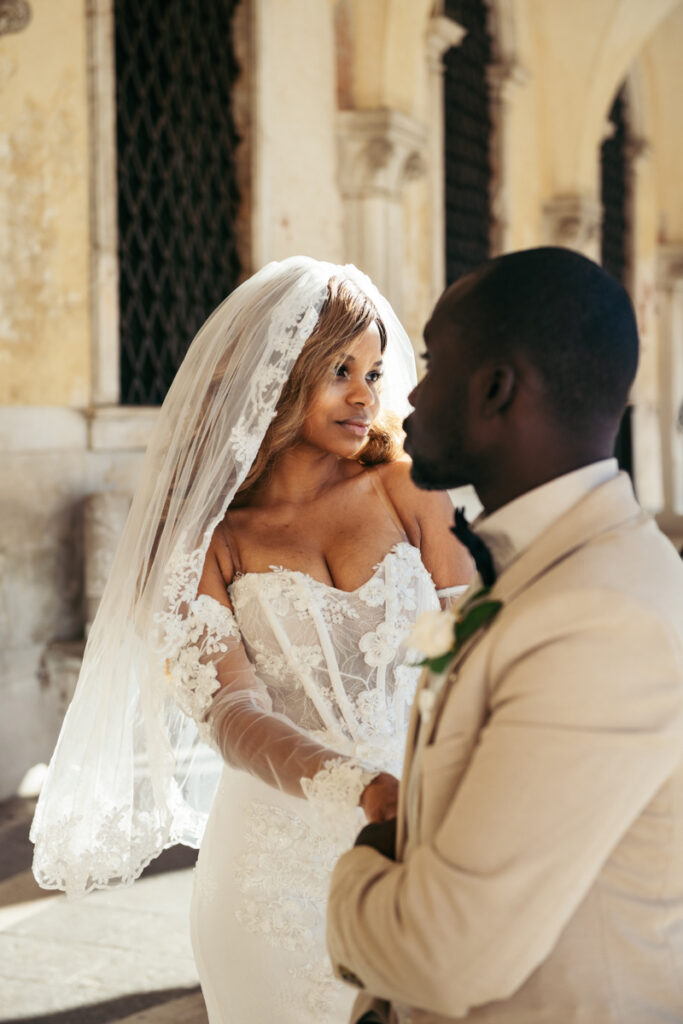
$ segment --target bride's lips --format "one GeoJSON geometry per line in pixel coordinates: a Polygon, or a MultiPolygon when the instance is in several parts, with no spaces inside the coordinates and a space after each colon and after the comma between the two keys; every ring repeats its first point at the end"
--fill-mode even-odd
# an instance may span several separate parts
{"type": "Polygon", "coordinates": [[[362,419],[349,419],[341,421],[337,421],[337,424],[356,436],[364,436],[368,433],[370,426],[370,422],[362,419]]]}

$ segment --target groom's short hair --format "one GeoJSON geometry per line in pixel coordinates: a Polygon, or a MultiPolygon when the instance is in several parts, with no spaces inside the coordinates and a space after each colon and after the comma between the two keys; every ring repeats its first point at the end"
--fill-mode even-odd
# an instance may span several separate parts
{"type": "Polygon", "coordinates": [[[574,251],[555,247],[543,247],[504,255],[488,262],[473,272],[471,285],[463,290],[462,302],[454,294],[453,317],[466,325],[471,311],[482,355],[498,357],[518,351],[535,367],[544,382],[550,403],[558,421],[576,429],[602,418],[617,419],[625,407],[638,364],[638,334],[633,308],[624,287],[594,262],[574,251]]]}

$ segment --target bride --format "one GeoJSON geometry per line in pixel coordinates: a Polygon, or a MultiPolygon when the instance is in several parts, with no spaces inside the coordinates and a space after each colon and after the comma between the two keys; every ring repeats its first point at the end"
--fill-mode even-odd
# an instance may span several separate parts
{"type": "Polygon", "coordinates": [[[192,905],[193,946],[211,1024],[342,1022],[354,996],[331,976],[324,948],[324,908],[330,869],[365,819],[378,822],[394,815],[407,709],[416,683],[415,655],[403,643],[417,615],[451,596],[470,575],[469,559],[447,535],[452,511],[448,496],[416,490],[400,447],[400,418],[415,377],[411,345],[387,302],[357,269],[297,257],[268,265],[232,293],[203,326],[192,345],[160,412],[136,496],[88,644],[79,683],[52,760],[33,824],[34,874],[41,885],[77,894],[112,884],[130,884],[163,848],[178,842],[200,845],[192,905]]]}

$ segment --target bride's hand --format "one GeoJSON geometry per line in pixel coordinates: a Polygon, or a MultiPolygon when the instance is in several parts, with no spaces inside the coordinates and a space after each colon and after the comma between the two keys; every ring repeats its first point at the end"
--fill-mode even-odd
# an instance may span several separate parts
{"type": "Polygon", "coordinates": [[[382,822],[397,816],[398,796],[399,780],[391,774],[382,772],[366,786],[361,795],[359,803],[369,822],[382,822]]]}

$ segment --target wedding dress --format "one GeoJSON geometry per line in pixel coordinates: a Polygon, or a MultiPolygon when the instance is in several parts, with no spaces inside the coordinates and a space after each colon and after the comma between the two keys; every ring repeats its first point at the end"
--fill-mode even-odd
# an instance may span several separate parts
{"type": "MultiPolygon", "coordinates": [[[[437,592],[416,548],[402,540],[387,553],[364,585],[349,593],[297,571],[273,566],[272,572],[239,574],[228,589],[235,615],[209,597],[200,598],[206,625],[202,644],[217,643],[219,629],[239,633],[273,714],[284,716],[318,742],[356,760],[333,762],[306,785],[307,801],[282,791],[247,772],[225,766],[209,819],[197,863],[192,913],[193,946],[211,1024],[341,1024],[347,1020],[355,992],[332,977],[324,942],[325,903],[331,870],[340,853],[349,848],[365,819],[357,804],[356,776],[359,762],[400,775],[407,712],[417,680],[417,654],[403,644],[416,615],[439,606],[437,592]]],[[[177,695],[184,686],[189,712],[196,708],[196,693],[180,673],[176,676],[177,695]]],[[[267,747],[267,715],[262,740],[267,747]]]]}

